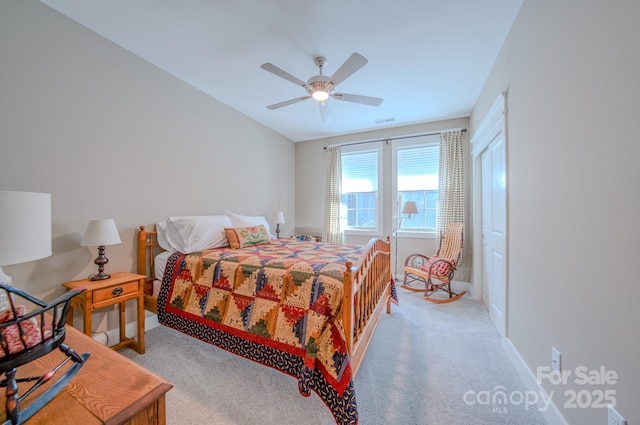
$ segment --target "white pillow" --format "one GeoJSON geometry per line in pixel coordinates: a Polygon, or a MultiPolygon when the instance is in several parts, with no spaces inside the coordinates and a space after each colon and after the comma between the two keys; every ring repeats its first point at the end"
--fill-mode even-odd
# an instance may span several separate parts
{"type": "Polygon", "coordinates": [[[167,260],[174,253],[170,251],[163,251],[155,256],[154,265],[154,276],[156,280],[162,280],[165,272],[167,260]]]}
{"type": "Polygon", "coordinates": [[[270,227],[265,217],[263,216],[247,216],[236,214],[230,211],[227,211],[227,214],[230,218],[233,225],[232,227],[248,227],[260,225],[264,225],[266,229],[268,234],[271,235],[270,231],[270,227]]]}
{"type": "Polygon", "coordinates": [[[175,251],[175,248],[170,245],[167,239],[166,234],[166,220],[156,223],[157,241],[159,246],[166,251],[175,251]]]}
{"type": "Polygon", "coordinates": [[[166,234],[169,244],[177,250],[183,253],[190,253],[215,248],[228,246],[228,242],[224,230],[225,227],[234,227],[229,217],[225,215],[216,215],[214,216],[187,216],[169,217],[167,220],[167,230],[166,234]]]}

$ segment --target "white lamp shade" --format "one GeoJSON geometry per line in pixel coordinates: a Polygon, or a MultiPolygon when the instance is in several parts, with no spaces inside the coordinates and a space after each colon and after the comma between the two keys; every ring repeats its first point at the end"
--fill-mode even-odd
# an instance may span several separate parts
{"type": "Polygon", "coordinates": [[[416,202],[408,201],[409,202],[405,202],[403,206],[402,213],[407,214],[417,214],[418,212],[417,206],[416,202]]]}
{"type": "Polygon", "coordinates": [[[114,219],[94,219],[89,221],[80,246],[97,246],[112,245],[122,243],[118,233],[114,219]]]}
{"type": "Polygon", "coordinates": [[[275,213],[273,217],[273,221],[278,224],[283,224],[285,223],[285,219],[284,214],[282,211],[279,211],[275,213]]]}
{"type": "Polygon", "coordinates": [[[52,255],[51,244],[51,195],[44,193],[0,191],[0,267],[7,265],[22,263],[37,260],[52,255]]]}

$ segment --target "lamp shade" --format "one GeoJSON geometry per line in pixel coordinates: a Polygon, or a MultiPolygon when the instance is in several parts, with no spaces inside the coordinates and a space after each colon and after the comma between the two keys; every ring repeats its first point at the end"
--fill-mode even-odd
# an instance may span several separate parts
{"type": "Polygon", "coordinates": [[[93,219],[89,221],[80,246],[99,246],[112,245],[122,243],[118,233],[114,219],[93,219]]]}
{"type": "Polygon", "coordinates": [[[284,214],[282,211],[279,211],[275,213],[273,217],[273,221],[278,224],[283,224],[285,223],[285,219],[284,214]]]}
{"type": "Polygon", "coordinates": [[[418,212],[417,206],[416,202],[408,201],[409,202],[405,202],[403,206],[402,213],[411,215],[412,214],[417,214],[418,212]]]}
{"type": "Polygon", "coordinates": [[[37,260],[52,255],[51,244],[51,195],[44,193],[0,191],[0,267],[7,265],[22,263],[37,260]]]}

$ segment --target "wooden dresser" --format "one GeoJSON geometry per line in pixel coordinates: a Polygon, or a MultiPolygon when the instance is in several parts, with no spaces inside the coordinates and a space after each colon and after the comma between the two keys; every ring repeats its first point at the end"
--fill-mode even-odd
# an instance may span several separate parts
{"type": "MultiPolygon", "coordinates": [[[[48,404],[23,424],[71,425],[117,424],[136,425],[162,425],[166,424],[165,395],[172,387],[170,383],[73,328],[67,325],[65,343],[78,353],[91,352],[90,357],[66,387],[48,404]]],[[[32,375],[39,375],[58,364],[65,356],[57,349],[52,352],[28,364],[18,368],[16,376],[21,377],[32,375]]],[[[0,424],[6,420],[4,408],[4,389],[0,393],[0,424]]],[[[32,400],[40,394],[40,389],[23,401],[22,408],[26,407],[32,400]]],[[[20,384],[20,394],[30,387],[31,383],[20,384]]],[[[64,373],[69,366],[65,366],[58,374],[64,373]]]]}

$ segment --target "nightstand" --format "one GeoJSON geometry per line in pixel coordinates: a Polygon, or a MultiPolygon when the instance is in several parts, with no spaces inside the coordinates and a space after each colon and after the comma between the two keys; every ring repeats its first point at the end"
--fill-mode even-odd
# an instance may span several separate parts
{"type": "Polygon", "coordinates": [[[117,350],[129,346],[141,354],[145,352],[144,335],[145,324],[144,301],[144,294],[145,276],[126,272],[111,273],[111,278],[99,281],[93,281],[86,279],[66,282],[62,285],[68,290],[80,287],[85,287],[86,291],[72,298],[67,316],[67,323],[73,325],[73,309],[80,309],[83,313],[83,331],[87,336],[92,336],[92,311],[119,303],[119,326],[120,342],[110,348],[117,350]],[[126,337],[125,301],[137,299],[137,342],[132,338],[126,337]]]}

